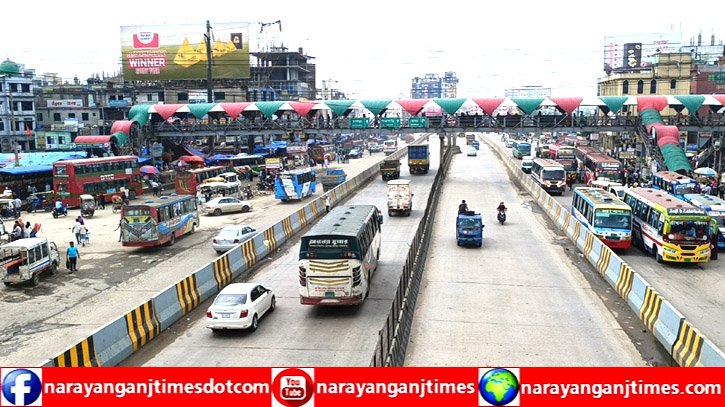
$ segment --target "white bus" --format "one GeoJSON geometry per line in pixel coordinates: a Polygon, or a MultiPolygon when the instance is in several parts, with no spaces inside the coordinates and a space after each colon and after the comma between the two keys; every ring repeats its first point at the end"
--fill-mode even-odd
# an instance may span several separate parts
{"type": "Polygon", "coordinates": [[[345,205],[334,208],[306,234],[302,237],[299,255],[299,292],[301,304],[322,305],[354,305],[362,303],[368,295],[373,274],[377,267],[380,254],[382,215],[375,205],[345,205]]]}
{"type": "Polygon", "coordinates": [[[566,172],[563,165],[554,160],[550,159],[537,158],[532,161],[531,176],[537,184],[538,184],[547,192],[552,194],[557,193],[561,195],[566,189],[566,172]]]}
{"type": "Polygon", "coordinates": [[[725,248],[725,236],[722,234],[725,229],[725,200],[715,196],[703,194],[685,194],[684,197],[686,202],[705,210],[708,214],[710,218],[711,224],[710,233],[718,233],[718,248],[725,248]]]}

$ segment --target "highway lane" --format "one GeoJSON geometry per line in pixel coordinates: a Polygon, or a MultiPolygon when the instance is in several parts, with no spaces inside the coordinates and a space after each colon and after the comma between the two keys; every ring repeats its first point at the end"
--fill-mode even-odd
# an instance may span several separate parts
{"type": "MultiPolygon", "coordinates": [[[[217,256],[211,247],[211,240],[220,228],[228,224],[246,223],[258,230],[263,230],[308,203],[310,199],[286,203],[276,200],[272,194],[252,198],[254,210],[248,213],[223,215],[218,217],[202,215],[200,226],[195,234],[178,239],[175,245],[150,248],[127,248],[118,243],[118,232],[114,230],[118,224],[119,214],[112,213],[110,206],[85,221],[91,233],[89,246],[80,248],[79,271],[69,275],[64,267],[57,275],[43,278],[37,287],[23,286],[0,288],[0,341],[4,346],[0,348],[0,366],[30,366],[35,365],[63,351],[119,315],[146,301],[156,293],[180,280],[194,270],[212,261],[217,256]]],[[[65,262],[65,250],[73,236],[70,229],[79,211],[73,208],[68,217],[53,219],[50,213],[23,214],[23,221],[43,223],[42,235],[56,241],[62,253],[62,263],[65,262]]],[[[349,164],[332,163],[330,168],[343,168],[349,176],[354,176],[385,157],[381,152],[369,157],[367,153],[362,159],[351,160],[349,164]]],[[[319,197],[323,190],[320,184],[314,196],[319,197]]],[[[319,166],[315,169],[319,172],[323,169],[319,166]]]]}
{"type": "Polygon", "coordinates": [[[298,263],[299,237],[285,247],[271,260],[263,264],[251,275],[235,281],[254,281],[274,288],[277,300],[276,311],[262,318],[257,332],[235,331],[213,333],[205,327],[205,311],[211,300],[204,303],[194,312],[188,315],[189,320],[179,322],[123,362],[121,366],[368,366],[372,358],[380,330],[387,316],[401,273],[410,241],[414,235],[438,167],[439,148],[437,138],[432,138],[431,169],[427,175],[410,175],[406,165],[402,165],[401,178],[413,180],[413,210],[410,217],[389,217],[386,210],[386,183],[377,177],[349,199],[345,204],[374,204],[383,210],[384,218],[380,263],[372,281],[370,296],[362,305],[353,307],[321,307],[300,305],[298,293],[298,263]]]}
{"type": "Polygon", "coordinates": [[[529,195],[518,190],[510,181],[506,170],[486,144],[482,143],[477,157],[467,157],[464,153],[455,156],[442,190],[416,308],[405,362],[407,366],[644,366],[645,362],[603,300],[600,291],[607,284],[603,280],[594,288],[565,253],[577,250],[565,236],[550,229],[551,225],[529,195]],[[458,205],[465,198],[470,209],[482,214],[485,226],[483,248],[456,246],[455,223],[458,205]],[[508,219],[504,226],[497,224],[495,207],[503,200],[508,208],[508,219]]]}

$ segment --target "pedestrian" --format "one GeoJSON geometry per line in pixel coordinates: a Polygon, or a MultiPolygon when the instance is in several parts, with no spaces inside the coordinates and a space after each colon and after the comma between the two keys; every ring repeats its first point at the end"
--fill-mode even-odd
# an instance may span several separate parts
{"type": "Polygon", "coordinates": [[[330,204],[328,195],[326,194],[325,194],[320,198],[322,198],[322,202],[325,207],[326,211],[326,213],[329,213],[330,208],[330,204]]]}
{"type": "Polygon", "coordinates": [[[122,238],[122,225],[123,219],[120,219],[117,228],[114,230],[119,230],[119,237],[118,242],[121,242],[122,238]]]}
{"type": "Polygon", "coordinates": [[[27,238],[31,237],[32,227],[30,221],[26,222],[24,229],[24,237],[27,238]]]}
{"type": "Polygon", "coordinates": [[[85,224],[84,219],[81,215],[79,215],[76,220],[82,225],[84,225],[85,224]]]}
{"type": "Polygon", "coordinates": [[[151,180],[151,185],[153,192],[153,196],[158,196],[159,194],[159,185],[155,180],[151,180]]]}
{"type": "Polygon", "coordinates": [[[40,223],[36,223],[30,233],[30,237],[32,238],[37,237],[37,234],[40,233],[42,226],[40,223]]]}
{"type": "Polygon", "coordinates": [[[78,232],[80,236],[80,241],[83,247],[84,246],[85,247],[87,239],[87,227],[83,224],[81,224],[79,228],[78,232]]]}
{"type": "Polygon", "coordinates": [[[725,199],[725,183],[721,183],[718,189],[719,191],[719,198],[721,199],[725,199]]]}
{"type": "Polygon", "coordinates": [[[711,254],[710,259],[713,260],[717,260],[718,256],[718,247],[719,233],[717,229],[718,228],[713,228],[710,238],[711,254]]]}
{"type": "Polygon", "coordinates": [[[81,243],[80,236],[80,230],[81,224],[77,217],[77,219],[73,227],[72,226],[72,231],[74,234],[76,239],[76,243],[79,244],[81,243]]]}
{"type": "Polygon", "coordinates": [[[101,209],[105,209],[105,197],[99,193],[96,196],[96,201],[97,201],[96,205],[101,209]]]}
{"type": "Polygon", "coordinates": [[[67,257],[69,268],[70,273],[77,270],[77,260],[80,258],[79,253],[77,248],[72,241],[68,243],[71,245],[67,250],[67,257]]]}
{"type": "Polygon", "coordinates": [[[568,176],[567,177],[567,182],[566,182],[569,188],[569,191],[571,191],[573,190],[574,176],[570,175],[568,176]]]}
{"type": "Polygon", "coordinates": [[[329,168],[329,162],[328,158],[326,158],[324,159],[324,163],[323,165],[325,169],[329,168]]]}
{"type": "Polygon", "coordinates": [[[21,211],[22,201],[16,194],[16,198],[14,200],[15,216],[19,218],[21,215],[21,211]]]}

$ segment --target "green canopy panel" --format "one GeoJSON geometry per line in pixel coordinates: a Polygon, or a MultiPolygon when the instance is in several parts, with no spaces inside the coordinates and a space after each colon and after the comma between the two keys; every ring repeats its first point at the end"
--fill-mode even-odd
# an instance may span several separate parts
{"type": "Polygon", "coordinates": [[[679,144],[668,144],[660,147],[660,150],[664,159],[667,170],[681,173],[693,171],[693,169],[684,151],[679,144]]]}
{"type": "Polygon", "coordinates": [[[119,131],[112,134],[112,137],[115,137],[117,145],[119,146],[123,146],[126,142],[128,138],[128,134],[119,131]]]}
{"type": "Polygon", "coordinates": [[[538,108],[545,98],[541,97],[535,98],[537,97],[515,97],[511,99],[525,114],[530,115],[538,108]]]}
{"type": "Polygon", "coordinates": [[[607,96],[605,97],[600,97],[600,98],[615,116],[618,113],[622,108],[624,104],[628,98],[627,96],[607,96]]]}
{"type": "Polygon", "coordinates": [[[270,101],[268,102],[255,102],[256,107],[261,111],[266,118],[272,118],[280,108],[285,102],[281,101],[270,101]]]}
{"type": "Polygon", "coordinates": [[[433,99],[434,102],[439,106],[447,113],[451,115],[455,114],[460,108],[466,100],[465,98],[454,98],[456,99],[448,98],[442,99],[433,99]]]}
{"type": "Polygon", "coordinates": [[[193,104],[188,104],[187,106],[191,114],[198,119],[202,119],[211,109],[217,105],[216,103],[195,103],[193,104]]]}
{"type": "Polygon", "coordinates": [[[137,122],[140,126],[144,126],[148,122],[149,118],[149,114],[148,110],[150,109],[152,105],[135,105],[130,109],[129,114],[129,120],[137,122]]]}
{"type": "Polygon", "coordinates": [[[674,97],[683,104],[686,109],[687,107],[689,114],[694,114],[702,105],[705,99],[705,97],[701,95],[675,95],[674,97]]]}
{"type": "Polygon", "coordinates": [[[645,125],[648,133],[651,133],[651,128],[655,125],[665,123],[659,111],[653,108],[649,108],[640,112],[640,117],[642,121],[645,125]]]}
{"type": "Polygon", "coordinates": [[[374,115],[379,115],[386,110],[388,105],[393,101],[391,100],[361,100],[361,104],[367,109],[374,115]]]}
{"type": "Polygon", "coordinates": [[[324,102],[336,115],[340,116],[344,115],[346,111],[350,109],[351,105],[356,101],[352,100],[328,100],[324,102]]]}

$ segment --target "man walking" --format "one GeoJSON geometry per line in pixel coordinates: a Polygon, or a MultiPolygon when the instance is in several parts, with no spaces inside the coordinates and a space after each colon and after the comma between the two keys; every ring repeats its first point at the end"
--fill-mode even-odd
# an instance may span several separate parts
{"type": "Polygon", "coordinates": [[[72,272],[77,270],[77,260],[78,260],[80,256],[79,255],[78,249],[71,240],[70,245],[70,246],[67,250],[67,257],[69,261],[69,272],[72,273],[72,272]]]}

